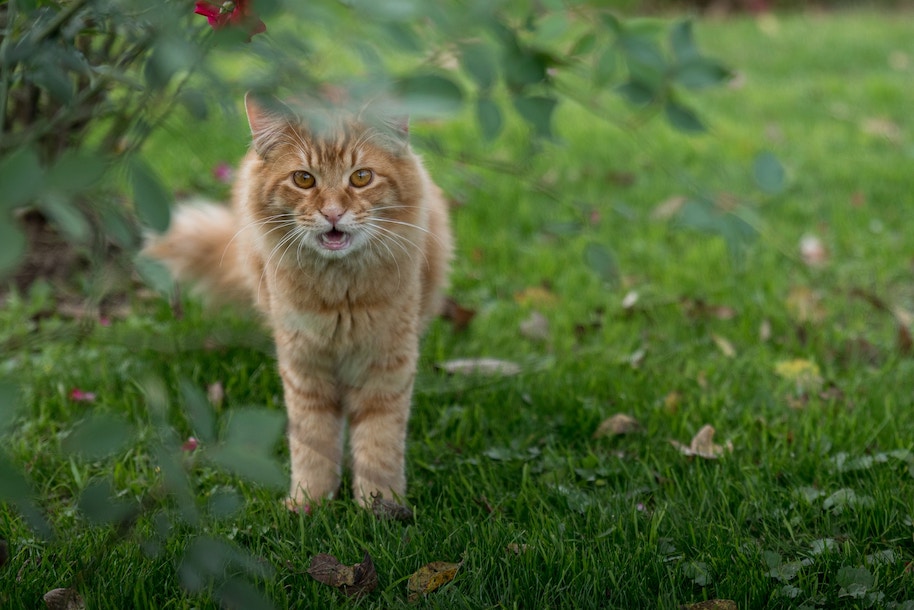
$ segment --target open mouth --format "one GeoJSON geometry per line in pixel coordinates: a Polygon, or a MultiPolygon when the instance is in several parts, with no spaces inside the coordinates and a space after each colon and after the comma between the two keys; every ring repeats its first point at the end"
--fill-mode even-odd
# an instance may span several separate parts
{"type": "Polygon", "coordinates": [[[349,234],[335,229],[333,229],[320,235],[320,242],[323,247],[329,250],[336,251],[342,250],[348,247],[350,244],[351,239],[349,234]]]}

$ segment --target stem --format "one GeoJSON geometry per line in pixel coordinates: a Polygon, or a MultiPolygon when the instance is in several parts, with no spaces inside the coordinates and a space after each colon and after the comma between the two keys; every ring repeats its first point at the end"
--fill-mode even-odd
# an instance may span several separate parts
{"type": "Polygon", "coordinates": [[[51,35],[55,32],[77,12],[91,0],[75,0],[61,11],[43,28],[32,35],[32,38],[36,43],[51,35]]]}

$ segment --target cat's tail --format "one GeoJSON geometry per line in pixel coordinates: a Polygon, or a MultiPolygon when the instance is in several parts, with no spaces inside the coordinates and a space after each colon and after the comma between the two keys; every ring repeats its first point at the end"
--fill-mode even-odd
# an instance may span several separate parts
{"type": "Polygon", "coordinates": [[[221,303],[234,303],[246,306],[253,306],[252,294],[247,281],[236,235],[238,231],[238,220],[233,210],[227,206],[205,201],[192,201],[181,204],[173,211],[169,228],[164,234],[148,236],[142,254],[162,262],[178,281],[191,284],[209,300],[221,303]]]}

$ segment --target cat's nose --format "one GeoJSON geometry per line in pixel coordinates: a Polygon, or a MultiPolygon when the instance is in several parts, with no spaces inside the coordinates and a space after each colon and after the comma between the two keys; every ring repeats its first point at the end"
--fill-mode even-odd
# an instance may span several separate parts
{"type": "Polygon", "coordinates": [[[336,225],[344,214],[345,212],[342,208],[334,206],[330,207],[327,207],[320,210],[321,213],[331,224],[336,225]]]}

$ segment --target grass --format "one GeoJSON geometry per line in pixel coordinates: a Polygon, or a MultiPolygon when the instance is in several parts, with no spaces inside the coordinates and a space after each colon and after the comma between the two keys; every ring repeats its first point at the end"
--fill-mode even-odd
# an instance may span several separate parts
{"type": "MultiPolygon", "coordinates": [[[[188,507],[168,501],[121,538],[113,526],[90,526],[76,501],[95,480],[108,475],[120,500],[135,502],[165,477],[155,456],[157,420],[174,426],[173,450],[191,433],[179,384],[223,384],[226,400],[216,413],[221,426],[246,404],[281,412],[281,388],[269,348],[252,322],[227,313],[212,314],[186,298],[184,319],[175,320],[165,302],[138,301],[136,312],[106,328],[37,314],[54,306],[40,289],[9,301],[2,311],[5,371],[21,381],[25,413],[7,426],[5,444],[18,465],[24,465],[57,537],[46,542],[8,505],[0,507],[0,536],[10,542],[10,561],[0,569],[0,607],[34,607],[50,588],[76,585],[93,608],[199,608],[244,598],[249,584],[280,607],[407,607],[406,580],[430,561],[463,562],[455,579],[416,606],[456,608],[667,608],[713,598],[733,599],[739,608],[914,608],[912,523],[914,492],[913,364],[890,308],[914,311],[911,271],[914,128],[910,113],[914,56],[906,14],[838,13],[700,22],[696,30],[704,47],[739,69],[741,86],[703,93],[695,99],[711,129],[707,135],[685,137],[656,120],[636,129],[621,128],[569,103],[561,106],[556,125],[562,144],[547,147],[521,176],[498,174],[473,160],[525,158],[523,138],[504,137],[494,149],[481,141],[471,120],[417,128],[418,136],[436,136],[466,157],[426,156],[436,180],[462,204],[453,211],[459,246],[451,295],[478,314],[464,333],[437,322],[424,341],[408,449],[409,502],[416,512],[413,524],[379,521],[345,497],[307,516],[290,515],[280,506],[281,493],[191,463],[198,524],[174,517],[188,507]],[[675,195],[708,195],[727,206],[730,193],[760,233],[736,267],[722,238],[652,217],[657,205],[675,195]],[[61,452],[79,421],[93,410],[123,415],[139,432],[136,441],[106,461],[86,461],[61,452]],[[364,600],[350,600],[304,573],[312,556],[324,552],[354,565],[367,550],[376,564],[381,586],[364,600]],[[449,358],[486,356],[520,362],[527,372],[515,378],[444,378],[433,365],[449,358]],[[772,150],[788,169],[789,187],[779,195],[760,194],[752,179],[752,160],[762,150],[772,150]],[[706,423],[734,448],[717,460],[684,457],[668,440],[687,442],[706,423]],[[584,252],[592,241],[612,246],[619,280],[608,284],[586,266],[584,252]],[[805,391],[776,373],[777,364],[796,360],[817,364],[823,384],[805,391]],[[601,421],[619,411],[637,418],[642,430],[622,437],[592,438],[601,421]],[[821,268],[803,264],[797,245],[804,234],[816,234],[829,254],[821,268]],[[206,557],[227,557],[226,540],[237,560],[213,565],[214,584],[188,591],[189,574],[207,574],[206,557]],[[536,310],[548,320],[548,340],[527,339],[519,327],[536,310]],[[92,405],[68,398],[74,386],[96,393],[92,405]],[[633,308],[621,305],[628,293],[638,294],[633,308]]],[[[221,193],[208,168],[240,157],[246,126],[179,122],[151,144],[174,188],[221,193]]]]}

